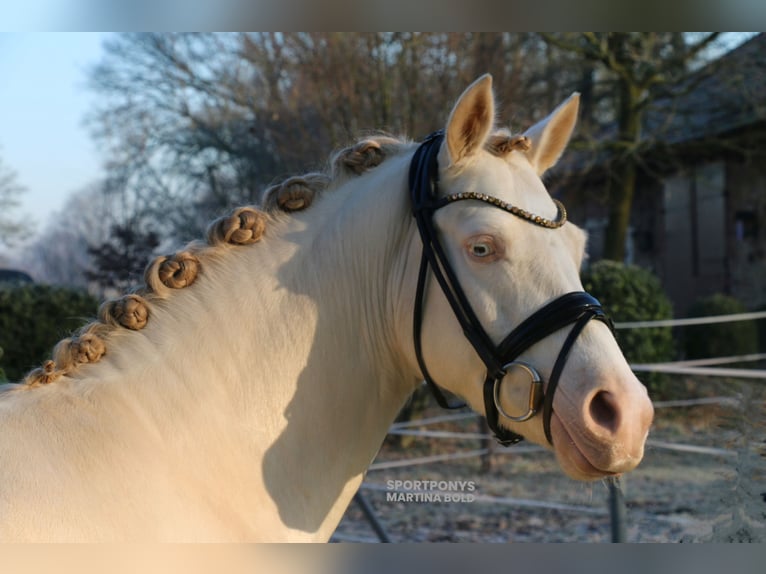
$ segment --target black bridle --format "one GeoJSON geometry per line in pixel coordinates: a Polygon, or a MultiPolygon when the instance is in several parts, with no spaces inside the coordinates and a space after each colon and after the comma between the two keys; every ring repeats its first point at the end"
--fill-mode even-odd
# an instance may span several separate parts
{"type": "Polygon", "coordinates": [[[538,412],[542,401],[543,425],[546,438],[552,444],[550,424],[553,411],[553,397],[569,353],[577,338],[589,321],[595,319],[613,326],[597,299],[585,292],[572,292],[561,296],[542,307],[516,327],[499,345],[495,345],[482,326],[471,306],[453,270],[450,266],[433,221],[435,211],[455,201],[469,200],[482,201],[542,227],[556,229],[566,223],[566,211],[557,200],[558,216],[554,221],[534,215],[491,196],[474,193],[460,193],[440,198],[437,155],[444,138],[443,132],[436,132],[424,140],[416,151],[410,165],[409,182],[412,209],[423,245],[416,295],[413,328],[416,357],[424,378],[441,407],[456,408],[464,405],[450,405],[428,372],[422,353],[421,335],[427,274],[429,268],[437,280],[463,330],[464,334],[486,366],[487,373],[483,389],[485,415],[489,426],[500,443],[507,446],[523,440],[523,436],[499,426],[499,413],[518,422],[528,420],[538,412]],[[566,338],[552,369],[545,393],[541,378],[534,367],[515,359],[525,350],[555,332],[571,324],[574,325],[566,338]],[[531,378],[528,412],[518,416],[507,415],[500,406],[499,390],[505,376],[512,369],[523,369],[531,378]]]}

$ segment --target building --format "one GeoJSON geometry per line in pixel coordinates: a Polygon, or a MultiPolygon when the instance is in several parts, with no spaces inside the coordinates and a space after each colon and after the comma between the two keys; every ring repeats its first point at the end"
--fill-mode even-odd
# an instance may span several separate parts
{"type": "MultiPolygon", "coordinates": [[[[674,95],[655,102],[644,116],[643,132],[646,140],[634,198],[627,249],[629,261],[650,269],[660,277],[680,317],[695,299],[718,292],[734,296],[751,309],[766,307],[766,34],[760,34],[697,72],[682,85],[673,87],[674,95]]],[[[604,157],[586,160],[581,156],[569,164],[570,171],[556,178],[554,190],[565,198],[573,219],[591,233],[590,252],[591,260],[600,258],[607,213],[605,199],[609,184],[608,162],[604,157]],[[577,171],[587,160],[591,169],[577,171]],[[576,180],[575,192],[567,191],[576,180]]]]}

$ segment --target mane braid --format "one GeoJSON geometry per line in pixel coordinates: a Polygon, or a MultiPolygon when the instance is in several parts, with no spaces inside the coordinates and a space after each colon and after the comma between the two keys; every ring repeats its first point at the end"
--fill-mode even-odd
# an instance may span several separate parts
{"type": "Polygon", "coordinates": [[[87,324],[55,346],[51,358],[25,376],[22,382],[27,389],[49,384],[67,376],[73,375],[81,365],[99,362],[108,352],[110,335],[117,330],[137,331],[145,328],[152,315],[152,302],[170,297],[174,291],[192,286],[203,270],[205,258],[214,251],[251,245],[260,241],[266,232],[268,223],[274,215],[304,210],[310,207],[319,194],[344,177],[359,176],[381,164],[387,157],[404,149],[408,142],[384,135],[366,137],[332,155],[326,172],[314,172],[291,177],[276,185],[268,187],[260,194],[259,205],[238,207],[228,214],[213,220],[206,231],[206,243],[194,241],[177,253],[157,257],[147,265],[144,275],[145,285],[116,299],[104,301],[98,311],[98,319],[87,324]]]}

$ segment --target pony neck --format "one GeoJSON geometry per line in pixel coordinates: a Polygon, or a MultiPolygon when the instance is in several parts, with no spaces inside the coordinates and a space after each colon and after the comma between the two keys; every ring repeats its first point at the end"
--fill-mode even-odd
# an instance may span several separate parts
{"type": "MultiPolygon", "coordinates": [[[[117,491],[134,492],[136,475],[143,476],[136,505],[149,501],[157,525],[126,516],[115,539],[138,537],[147,529],[182,525],[190,532],[241,540],[326,540],[331,535],[380,446],[395,415],[417,383],[417,371],[409,357],[410,331],[419,249],[405,191],[408,154],[398,154],[364,175],[339,179],[308,210],[289,216],[278,214],[269,219],[261,242],[250,246],[214,245],[196,250],[200,273],[193,284],[151,301],[148,321],[142,330],[113,329],[106,340],[106,351],[101,361],[81,365],[55,381],[5,395],[24,406],[16,412],[41,419],[23,435],[44,444],[60,445],[51,453],[64,465],[96,445],[102,454],[82,463],[109,475],[117,491]],[[175,477],[169,489],[168,470],[175,477]]],[[[185,532],[173,530],[181,540],[185,532]]]]}
{"type": "MultiPolygon", "coordinates": [[[[264,456],[263,469],[267,489],[280,504],[280,515],[287,526],[306,532],[321,530],[329,536],[357,488],[396,415],[417,382],[416,374],[401,367],[402,329],[410,329],[411,314],[401,325],[400,300],[401,278],[413,274],[406,269],[406,253],[414,237],[414,227],[406,210],[405,167],[384,164],[363,178],[352,180],[327,194],[321,204],[311,207],[320,213],[305,212],[305,231],[288,233],[284,237],[313,247],[297,253],[279,272],[283,285],[295,297],[303,299],[315,309],[303,367],[284,413],[287,423],[264,456]],[[300,489],[287,491],[283,488],[286,480],[300,483],[300,489]],[[311,492],[295,505],[296,492],[311,492]]],[[[390,158],[386,163],[402,163],[399,158],[390,158]]]]}
{"type": "Polygon", "coordinates": [[[326,540],[331,535],[379,448],[393,419],[417,383],[416,374],[401,357],[402,330],[410,330],[411,315],[402,316],[399,290],[411,275],[413,295],[415,274],[406,267],[415,231],[407,210],[405,179],[407,158],[393,157],[366,175],[346,179],[304,212],[272,219],[262,242],[248,247],[234,247],[200,255],[202,271],[196,282],[154,307],[146,329],[116,336],[102,362],[83,367],[77,377],[89,396],[135,405],[154,434],[162,434],[164,450],[178,454],[176,461],[194,475],[214,464],[220,476],[211,482],[233,486],[223,494],[245,522],[251,521],[250,530],[275,540],[326,540]],[[278,515],[279,527],[267,517],[278,515]]]}

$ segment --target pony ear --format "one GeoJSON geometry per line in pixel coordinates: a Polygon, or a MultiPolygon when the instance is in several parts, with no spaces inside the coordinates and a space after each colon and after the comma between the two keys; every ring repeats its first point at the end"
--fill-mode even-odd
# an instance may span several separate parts
{"type": "Polygon", "coordinates": [[[575,92],[554,110],[550,115],[527,130],[524,134],[530,141],[530,148],[527,155],[536,172],[541,175],[556,163],[568,143],[576,123],[579,106],[579,93],[575,92]]]}
{"type": "Polygon", "coordinates": [[[450,162],[453,166],[482,148],[485,141],[494,125],[494,98],[492,92],[492,78],[488,73],[479,78],[466,89],[457,101],[448,119],[446,131],[446,141],[450,162]]]}

